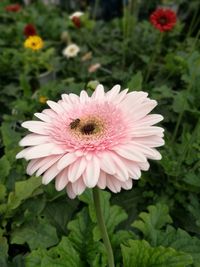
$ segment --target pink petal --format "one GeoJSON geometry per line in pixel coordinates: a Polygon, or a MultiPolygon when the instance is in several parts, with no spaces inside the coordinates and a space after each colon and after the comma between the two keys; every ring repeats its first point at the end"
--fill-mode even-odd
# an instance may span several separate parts
{"type": "Polygon", "coordinates": [[[86,91],[84,90],[82,90],[80,94],[80,103],[84,103],[83,104],[88,101],[89,101],[89,97],[86,91]]]}
{"type": "Polygon", "coordinates": [[[49,141],[49,136],[40,135],[36,134],[29,134],[27,135],[22,139],[21,140],[19,143],[20,146],[32,146],[39,145],[44,143],[48,143],[49,141]]]}
{"type": "Polygon", "coordinates": [[[62,106],[57,103],[53,101],[49,100],[47,102],[48,106],[50,106],[50,108],[58,114],[65,112],[64,111],[62,107],[60,107],[62,106]]]}
{"type": "Polygon", "coordinates": [[[76,94],[70,93],[69,96],[69,98],[72,104],[79,104],[80,101],[78,96],[76,94]]]}
{"type": "Polygon", "coordinates": [[[100,168],[105,172],[112,175],[113,174],[116,172],[116,169],[114,161],[112,159],[112,155],[106,152],[107,153],[103,153],[101,154],[100,163],[100,168]]]}
{"type": "Polygon", "coordinates": [[[120,181],[119,181],[112,176],[111,175],[107,175],[107,186],[112,192],[117,193],[121,191],[121,185],[120,181]]]}
{"type": "Polygon", "coordinates": [[[37,163],[41,161],[40,159],[34,159],[30,161],[27,166],[26,171],[28,175],[31,175],[35,172],[31,170],[35,168],[34,167],[37,163]]]}
{"type": "Polygon", "coordinates": [[[55,164],[51,166],[44,174],[42,178],[42,183],[46,185],[47,184],[55,178],[60,172],[61,171],[57,169],[57,164],[55,164]]]}
{"type": "Polygon", "coordinates": [[[69,181],[68,180],[68,170],[66,167],[65,169],[61,171],[62,172],[58,174],[55,181],[55,186],[57,191],[61,191],[62,190],[65,188],[69,181]]]}
{"type": "Polygon", "coordinates": [[[161,137],[163,136],[164,129],[160,127],[154,126],[150,126],[148,127],[143,127],[135,128],[133,129],[131,134],[133,138],[137,137],[141,137],[153,135],[157,135],[161,137]]]}
{"type": "Polygon", "coordinates": [[[77,158],[77,156],[73,153],[68,153],[66,154],[59,160],[57,168],[61,170],[65,168],[75,161],[77,158]]]}
{"type": "Polygon", "coordinates": [[[69,197],[69,198],[73,199],[77,196],[76,195],[73,190],[71,182],[70,184],[69,182],[66,188],[67,193],[69,197]]]}
{"type": "Polygon", "coordinates": [[[70,182],[74,182],[82,175],[85,170],[87,161],[86,160],[83,156],[82,158],[78,159],[73,163],[69,166],[68,171],[68,178],[70,182]]]}
{"type": "Polygon", "coordinates": [[[116,168],[116,172],[114,176],[121,181],[124,181],[128,179],[129,177],[127,169],[125,165],[121,159],[120,158],[120,157],[113,153],[112,154],[112,159],[114,160],[116,168]]]}
{"type": "Polygon", "coordinates": [[[106,173],[102,171],[100,173],[99,179],[97,184],[100,189],[105,189],[106,185],[106,173]]]}
{"type": "Polygon", "coordinates": [[[123,189],[130,190],[131,189],[133,185],[133,181],[130,179],[125,182],[121,184],[123,185],[121,185],[123,189]]]}
{"type": "Polygon", "coordinates": [[[104,88],[102,84],[99,84],[96,88],[93,94],[92,93],[92,98],[96,100],[99,100],[104,98],[105,93],[104,92],[104,88]]]}
{"type": "Polygon", "coordinates": [[[114,97],[113,102],[116,106],[118,104],[122,101],[123,101],[128,91],[128,89],[124,89],[126,90],[121,91],[119,94],[114,97]]]}
{"type": "Polygon", "coordinates": [[[27,147],[29,148],[26,148],[21,151],[16,155],[16,159],[25,158],[27,157],[25,157],[27,153],[31,150],[31,147],[27,147]]]}
{"type": "Polygon", "coordinates": [[[129,111],[132,113],[133,113],[132,119],[134,120],[138,120],[144,117],[150,112],[154,109],[153,108],[157,105],[157,102],[154,100],[149,100],[145,102],[138,106],[133,106],[133,108],[129,111]]]}
{"type": "Polygon", "coordinates": [[[119,106],[124,112],[128,112],[129,115],[130,113],[130,109],[137,107],[140,107],[141,109],[141,104],[146,98],[147,100],[148,93],[144,92],[130,92],[132,93],[128,93],[125,98],[119,105],[119,106]]]}
{"type": "Polygon", "coordinates": [[[151,126],[163,120],[164,119],[162,115],[156,114],[151,114],[144,117],[144,118],[140,120],[135,122],[135,126],[137,129],[140,125],[140,127],[143,126],[151,126]]]}
{"type": "Polygon", "coordinates": [[[72,182],[72,186],[73,192],[77,195],[81,195],[84,191],[86,187],[84,183],[82,178],[80,178],[80,179],[73,183],[72,182]]]}
{"type": "Polygon", "coordinates": [[[111,90],[106,93],[106,99],[108,100],[112,100],[119,94],[121,86],[119,85],[115,85],[111,90]]]}
{"type": "Polygon", "coordinates": [[[55,155],[47,157],[46,157],[42,159],[41,160],[39,165],[38,163],[38,168],[36,169],[38,169],[36,173],[36,176],[40,176],[43,173],[58,161],[61,157],[60,155],[57,156],[55,155]]]}
{"type": "Polygon", "coordinates": [[[29,151],[27,151],[25,155],[25,159],[30,160],[28,159],[40,158],[52,155],[52,154],[56,155],[57,154],[62,154],[64,151],[59,146],[52,143],[46,143],[44,144],[39,145],[31,147],[30,147],[29,151]]]}
{"type": "Polygon", "coordinates": [[[35,133],[44,135],[48,135],[48,133],[49,125],[47,123],[39,121],[27,121],[22,123],[22,127],[26,128],[30,131],[35,133]]]}
{"type": "Polygon", "coordinates": [[[45,122],[51,122],[52,120],[49,116],[43,113],[35,113],[34,115],[41,120],[45,122]]]}
{"type": "Polygon", "coordinates": [[[44,114],[50,117],[50,118],[54,118],[58,115],[51,109],[45,109],[41,112],[44,114]]]}
{"type": "Polygon", "coordinates": [[[93,157],[88,163],[85,172],[83,174],[83,178],[84,182],[87,187],[92,188],[97,184],[99,178],[100,172],[100,163],[98,159],[94,156],[93,157]]]}
{"type": "Polygon", "coordinates": [[[135,161],[140,162],[144,162],[146,161],[146,157],[137,149],[136,150],[134,145],[129,143],[130,144],[119,145],[113,148],[114,151],[119,155],[124,158],[135,161]]]}
{"type": "Polygon", "coordinates": [[[144,137],[140,137],[134,138],[134,141],[138,143],[140,143],[147,146],[152,147],[158,147],[164,145],[165,142],[164,141],[162,138],[155,135],[151,135],[151,136],[144,137]]]}

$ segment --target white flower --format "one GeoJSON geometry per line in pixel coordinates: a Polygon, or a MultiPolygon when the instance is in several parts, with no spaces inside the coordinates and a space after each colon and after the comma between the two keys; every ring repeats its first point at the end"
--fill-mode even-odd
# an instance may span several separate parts
{"type": "Polygon", "coordinates": [[[68,17],[71,19],[75,17],[81,17],[84,13],[80,11],[77,11],[75,12],[68,17]]]}
{"type": "Polygon", "coordinates": [[[80,50],[79,46],[78,46],[75,44],[71,44],[67,46],[63,51],[63,55],[68,58],[71,58],[77,56],[77,54],[78,54],[80,50]]]}

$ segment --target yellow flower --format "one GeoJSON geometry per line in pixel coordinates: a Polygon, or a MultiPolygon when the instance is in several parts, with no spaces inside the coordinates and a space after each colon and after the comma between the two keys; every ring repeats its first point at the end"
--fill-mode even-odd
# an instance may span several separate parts
{"type": "Polygon", "coordinates": [[[46,96],[41,96],[39,97],[39,101],[41,104],[45,104],[48,99],[46,96]]]}
{"type": "Polygon", "coordinates": [[[25,48],[29,48],[33,50],[37,50],[41,49],[44,45],[44,42],[43,41],[39,36],[35,35],[34,36],[30,36],[25,40],[24,45],[25,48]]]}

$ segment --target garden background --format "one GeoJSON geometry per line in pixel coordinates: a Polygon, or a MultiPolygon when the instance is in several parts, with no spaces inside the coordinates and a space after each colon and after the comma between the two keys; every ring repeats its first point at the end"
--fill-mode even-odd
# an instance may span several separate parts
{"type": "Polygon", "coordinates": [[[16,155],[20,150],[18,142],[26,132],[21,126],[22,121],[31,120],[35,112],[40,112],[45,108],[47,99],[57,101],[63,93],[73,93],[78,94],[84,89],[91,95],[98,83],[102,83],[108,91],[115,83],[134,91],[147,91],[150,97],[158,101],[156,112],[165,116],[161,125],[165,130],[165,144],[160,150],[163,160],[151,162],[150,170],[142,173],[141,179],[135,182],[131,190],[123,190],[117,194],[111,193],[107,188],[101,197],[103,212],[114,252],[116,265],[127,267],[155,266],[177,267],[200,266],[200,145],[200,126],[199,122],[200,110],[200,2],[196,0],[156,1],[135,0],[125,1],[60,1],[60,4],[45,4],[41,1],[33,1],[29,4],[5,0],[0,2],[0,120],[1,124],[0,167],[0,267],[7,267],[79,267],[83,266],[102,267],[107,266],[107,255],[97,227],[91,190],[87,190],[80,196],[73,200],[68,198],[65,189],[57,193],[53,182],[47,185],[42,185],[40,177],[26,175],[27,162],[23,160],[16,160],[16,155]],[[150,15],[158,8],[166,8],[175,12],[177,17],[175,25],[166,31],[161,31],[150,21],[150,15]],[[36,51],[24,44],[31,32],[40,37],[41,47],[36,51]],[[84,13],[73,18],[69,16],[74,12],[80,11],[84,13]],[[76,45],[69,51],[65,49],[72,44],[76,45]]]}

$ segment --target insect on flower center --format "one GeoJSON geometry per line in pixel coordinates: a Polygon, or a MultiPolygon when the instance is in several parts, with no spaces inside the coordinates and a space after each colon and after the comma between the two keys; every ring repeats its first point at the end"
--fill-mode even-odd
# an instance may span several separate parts
{"type": "Polygon", "coordinates": [[[82,136],[86,136],[91,135],[95,136],[103,133],[105,128],[104,124],[100,119],[92,117],[88,117],[90,118],[77,118],[72,121],[69,125],[72,132],[77,135],[82,136]]]}

